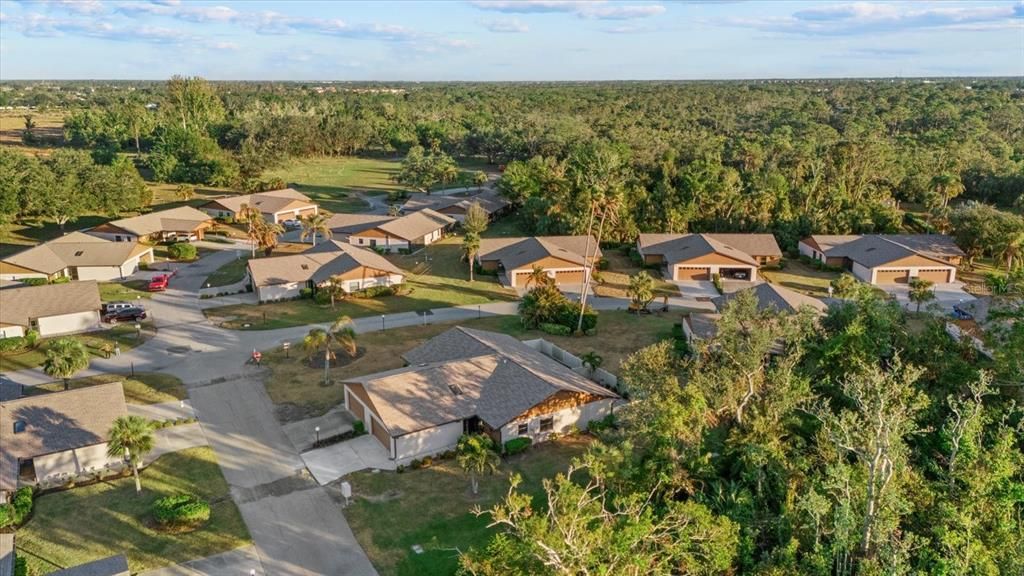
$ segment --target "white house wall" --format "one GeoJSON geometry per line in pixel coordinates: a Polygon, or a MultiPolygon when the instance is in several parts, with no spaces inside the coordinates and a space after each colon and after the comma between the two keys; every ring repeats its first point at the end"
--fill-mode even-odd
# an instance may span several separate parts
{"type": "Polygon", "coordinates": [[[801,241],[798,244],[798,250],[800,255],[803,255],[816,260],[823,261],[824,255],[809,245],[801,241]]]}
{"type": "Polygon", "coordinates": [[[122,269],[117,266],[80,266],[76,268],[78,280],[92,280],[101,281],[118,280],[122,278],[122,269]]]}
{"type": "Polygon", "coordinates": [[[290,283],[266,286],[261,286],[257,288],[258,297],[261,302],[297,298],[301,295],[301,289],[306,283],[293,282],[290,283]]]}
{"type": "Polygon", "coordinates": [[[55,335],[87,331],[97,329],[100,322],[99,311],[88,311],[40,318],[37,320],[38,326],[38,330],[41,336],[46,337],[55,335]]]}
{"type": "Polygon", "coordinates": [[[39,278],[46,279],[47,275],[42,273],[30,272],[25,273],[6,273],[0,274],[0,279],[7,280],[18,280],[35,278],[39,278]]]}
{"type": "Polygon", "coordinates": [[[0,338],[6,338],[19,337],[24,336],[25,330],[22,326],[18,326],[0,326],[0,338]]]}
{"type": "MultiPolygon", "coordinates": [[[[704,264],[702,265],[675,265],[673,268],[673,280],[678,281],[680,269],[707,269],[712,277],[716,274],[721,274],[720,269],[739,270],[748,270],[749,281],[753,282],[757,280],[757,267],[738,265],[725,265],[704,264]]],[[[726,280],[733,280],[728,278],[726,280]]]]}
{"type": "Polygon", "coordinates": [[[374,238],[351,235],[349,239],[350,244],[363,247],[372,248],[377,248],[386,251],[391,252],[410,248],[409,242],[395,238],[390,237],[384,238],[374,238]],[[371,240],[376,241],[376,246],[371,247],[371,240]]]}
{"type": "Polygon", "coordinates": [[[463,424],[461,420],[408,434],[395,438],[395,456],[396,464],[405,464],[413,459],[420,458],[453,449],[457,444],[463,432],[463,424]]]}
{"type": "Polygon", "coordinates": [[[525,420],[517,420],[500,427],[502,445],[509,440],[522,436],[518,432],[518,425],[524,422],[528,424],[528,432],[524,436],[532,438],[534,443],[542,442],[554,436],[564,434],[570,431],[574,426],[581,430],[587,429],[590,421],[599,420],[611,413],[614,399],[608,398],[546,414],[537,415],[525,420]],[[540,432],[540,421],[549,417],[553,418],[553,429],[549,432],[540,432]]]}
{"type": "Polygon", "coordinates": [[[854,261],[852,264],[852,272],[855,277],[867,283],[874,283],[874,277],[873,270],[866,267],[854,261]]]}

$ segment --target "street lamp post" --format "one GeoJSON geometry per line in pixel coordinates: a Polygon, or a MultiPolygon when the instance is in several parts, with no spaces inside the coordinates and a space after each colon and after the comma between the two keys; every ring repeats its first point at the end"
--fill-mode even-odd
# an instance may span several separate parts
{"type": "Polygon", "coordinates": [[[385,315],[382,314],[381,316],[382,326],[382,331],[386,331],[385,319],[385,315]]]}
{"type": "Polygon", "coordinates": [[[140,323],[136,323],[135,326],[137,333],[137,339],[141,338],[141,325],[140,323]]]}
{"type": "Polygon", "coordinates": [[[320,427],[316,425],[315,429],[316,441],[316,445],[319,445],[320,441],[320,427]]]}

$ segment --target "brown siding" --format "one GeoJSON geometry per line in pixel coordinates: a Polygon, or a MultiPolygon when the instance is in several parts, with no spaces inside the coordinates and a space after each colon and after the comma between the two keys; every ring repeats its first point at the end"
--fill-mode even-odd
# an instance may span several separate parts
{"type": "Polygon", "coordinates": [[[105,223],[97,226],[89,231],[93,232],[116,234],[122,234],[135,236],[135,234],[118,227],[109,223],[105,223]]]}
{"type": "Polygon", "coordinates": [[[838,268],[844,268],[848,267],[847,259],[843,257],[826,257],[825,262],[826,265],[838,268]]]}
{"type": "Polygon", "coordinates": [[[545,257],[531,263],[515,269],[515,272],[531,272],[535,266],[539,266],[544,269],[563,268],[570,268],[582,270],[582,265],[553,257],[545,257]]]}
{"type": "Polygon", "coordinates": [[[885,267],[910,266],[916,266],[933,267],[946,263],[928,258],[916,254],[891,261],[884,264],[885,267]]]}
{"type": "Polygon", "coordinates": [[[498,261],[494,260],[481,260],[480,265],[483,270],[494,271],[498,270],[498,261]]]}
{"type": "Polygon", "coordinates": [[[390,275],[390,273],[365,267],[359,267],[348,272],[336,276],[334,277],[343,280],[354,280],[366,278],[386,277],[390,275]]]}
{"type": "Polygon", "coordinates": [[[919,278],[936,283],[949,283],[950,270],[946,269],[942,269],[940,270],[919,270],[918,275],[919,278]]]}
{"type": "Polygon", "coordinates": [[[699,280],[710,280],[709,268],[676,268],[674,278],[676,281],[699,280]]]}
{"type": "Polygon", "coordinates": [[[465,209],[459,206],[450,206],[437,211],[444,214],[455,215],[460,215],[465,214],[465,209]]]}
{"type": "Polygon", "coordinates": [[[365,422],[365,412],[362,406],[354,397],[350,390],[346,386],[346,398],[348,402],[349,410],[357,420],[361,420],[365,422]]]}
{"type": "Polygon", "coordinates": [[[672,263],[675,264],[694,265],[705,264],[713,264],[723,266],[744,266],[748,267],[752,265],[717,253],[713,253],[686,260],[682,260],[672,263]]]}
{"type": "Polygon", "coordinates": [[[371,238],[387,238],[388,234],[380,230],[375,228],[370,229],[361,231],[350,236],[358,238],[360,237],[371,238]]]}
{"type": "Polygon", "coordinates": [[[602,397],[597,395],[579,392],[563,391],[559,391],[511,420],[512,422],[520,420],[527,420],[539,415],[547,414],[557,412],[564,409],[578,406],[602,399],[602,397]]]}
{"type": "Polygon", "coordinates": [[[364,405],[379,418],[379,413],[377,413],[376,408],[370,400],[362,384],[354,383],[349,383],[345,385],[347,389],[363,402],[364,405]]]}
{"type": "Polygon", "coordinates": [[[644,263],[648,265],[659,264],[664,262],[664,258],[662,254],[648,254],[644,256],[644,263]]]}
{"type": "Polygon", "coordinates": [[[380,424],[379,420],[374,420],[372,426],[372,434],[380,441],[387,451],[390,457],[391,453],[391,437],[387,430],[380,424]]]}
{"type": "Polygon", "coordinates": [[[9,263],[0,261],[0,273],[13,274],[45,274],[42,272],[22,267],[9,263]]]}
{"type": "Polygon", "coordinates": [[[907,270],[877,270],[875,277],[875,284],[881,284],[907,283],[909,271],[907,270]]]}

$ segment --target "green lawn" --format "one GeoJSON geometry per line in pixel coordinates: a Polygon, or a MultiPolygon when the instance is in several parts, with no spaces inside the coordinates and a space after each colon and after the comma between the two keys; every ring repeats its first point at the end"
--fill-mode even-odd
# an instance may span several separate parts
{"type": "Polygon", "coordinates": [[[453,460],[442,461],[429,468],[398,473],[386,472],[377,473],[361,472],[348,476],[354,495],[353,502],[344,512],[358,540],[382,576],[450,576],[457,571],[458,552],[486,546],[498,529],[487,528],[489,516],[475,516],[470,510],[475,506],[486,509],[503,499],[509,487],[509,473],[516,472],[524,478],[519,490],[535,495],[535,501],[543,497],[542,480],[565,471],[573,458],[583,453],[590,440],[586,436],[564,438],[540,445],[504,461],[496,475],[481,477],[479,495],[474,497],[470,492],[468,478],[453,460]],[[411,550],[412,545],[420,545],[425,551],[418,555],[411,550]]]}
{"type": "Polygon", "coordinates": [[[247,264],[251,254],[244,254],[243,256],[227,263],[208,276],[203,286],[214,287],[227,286],[242,281],[247,272],[247,264]]]}
{"type": "Polygon", "coordinates": [[[152,293],[147,290],[148,283],[143,280],[135,280],[123,282],[107,282],[99,284],[100,297],[103,302],[120,301],[134,301],[140,299],[148,299],[152,297],[152,293]]]}
{"type": "MultiPolygon", "coordinates": [[[[139,372],[132,376],[113,374],[108,374],[74,379],[69,382],[69,389],[83,388],[100,384],[120,381],[123,385],[126,402],[130,404],[152,404],[177,401],[188,398],[187,390],[180,379],[170,375],[158,373],[145,373],[139,372]]],[[[32,395],[64,390],[63,382],[58,381],[46,384],[25,388],[26,395],[32,395]]]]}
{"type": "MultiPolygon", "coordinates": [[[[83,342],[91,356],[98,358],[104,358],[103,344],[119,345],[123,352],[131,349],[143,342],[153,335],[151,323],[143,322],[143,328],[140,339],[133,324],[120,324],[105,330],[70,336],[83,342]]],[[[45,359],[46,339],[38,341],[36,348],[22,353],[0,355],[0,372],[35,368],[41,365],[45,359]]]]}
{"type": "Polygon", "coordinates": [[[161,456],[142,473],[143,493],[136,495],[133,479],[127,477],[37,497],[33,518],[17,533],[18,555],[28,559],[30,574],[37,575],[122,553],[126,553],[132,573],[208,556],[249,544],[250,537],[238,509],[230,498],[228,486],[221,473],[212,450],[201,446],[161,456]],[[149,511],[155,499],[181,492],[193,493],[211,502],[211,519],[206,525],[192,532],[171,534],[154,530],[149,511]]]}
{"type": "Polygon", "coordinates": [[[523,328],[517,316],[500,316],[455,323],[442,323],[392,329],[382,332],[365,333],[358,336],[358,346],[364,349],[362,355],[347,364],[334,366],[331,370],[332,385],[323,386],[323,368],[312,368],[306,362],[299,342],[294,343],[287,356],[282,349],[264,351],[263,363],[271,371],[266,383],[267,393],[275,404],[288,406],[289,419],[299,419],[323,414],[343,401],[343,391],[340,382],[347,378],[403,367],[402,354],[436,335],[457,325],[506,333],[522,340],[543,338],[577,355],[596,350],[603,358],[603,368],[618,374],[621,361],[635,350],[670,337],[675,316],[657,314],[638,316],[622,311],[608,311],[600,313],[596,335],[581,337],[561,337],[523,328]]]}
{"type": "Polygon", "coordinates": [[[828,288],[832,280],[839,277],[841,273],[820,270],[797,259],[784,259],[784,268],[780,270],[762,270],[758,273],[766,280],[805,294],[819,298],[828,296],[828,288]]]}
{"type": "Polygon", "coordinates": [[[480,235],[484,238],[513,237],[528,236],[530,235],[526,230],[518,214],[513,213],[505,216],[493,222],[489,223],[487,229],[480,235]]]}
{"type": "Polygon", "coordinates": [[[368,299],[352,298],[338,302],[333,310],[329,304],[319,305],[311,300],[298,300],[257,305],[237,305],[205,309],[207,316],[221,320],[224,327],[234,329],[271,329],[329,322],[341,315],[356,317],[425,310],[435,308],[515,300],[515,291],[500,286],[495,277],[478,276],[474,282],[468,282],[468,266],[461,260],[460,239],[452,237],[440,241],[413,255],[388,257],[399,267],[407,271],[406,284],[411,291],[403,295],[368,299]]]}

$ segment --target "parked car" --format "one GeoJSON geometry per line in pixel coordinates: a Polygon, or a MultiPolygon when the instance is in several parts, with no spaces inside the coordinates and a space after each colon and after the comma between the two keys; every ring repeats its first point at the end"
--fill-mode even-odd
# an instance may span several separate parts
{"type": "Polygon", "coordinates": [[[968,312],[962,309],[958,305],[954,305],[951,315],[954,319],[961,320],[972,320],[973,316],[968,312]]]}
{"type": "Polygon", "coordinates": [[[134,308],[141,308],[141,306],[136,304],[124,301],[117,301],[113,302],[110,302],[103,304],[102,309],[103,314],[106,314],[125,309],[134,308]]]}
{"type": "Polygon", "coordinates": [[[107,313],[102,317],[103,322],[114,324],[120,322],[135,322],[147,318],[147,314],[145,310],[139,307],[121,308],[107,313]]]}
{"type": "Polygon", "coordinates": [[[298,229],[302,227],[302,223],[298,220],[294,219],[290,219],[282,222],[282,224],[286,229],[291,230],[298,229]]]}
{"type": "Polygon", "coordinates": [[[152,292],[159,291],[164,291],[168,286],[170,276],[165,274],[166,275],[161,275],[155,276],[151,279],[148,285],[148,291],[152,292]]]}

